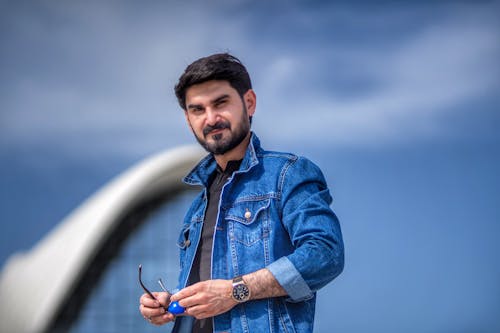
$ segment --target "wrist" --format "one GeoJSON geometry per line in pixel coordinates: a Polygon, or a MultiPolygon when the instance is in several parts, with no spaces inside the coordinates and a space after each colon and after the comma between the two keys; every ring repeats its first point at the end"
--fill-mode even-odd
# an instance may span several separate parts
{"type": "Polygon", "coordinates": [[[238,276],[234,278],[233,278],[232,282],[231,297],[236,303],[243,303],[248,301],[251,297],[251,293],[250,288],[247,284],[243,276],[238,276]]]}

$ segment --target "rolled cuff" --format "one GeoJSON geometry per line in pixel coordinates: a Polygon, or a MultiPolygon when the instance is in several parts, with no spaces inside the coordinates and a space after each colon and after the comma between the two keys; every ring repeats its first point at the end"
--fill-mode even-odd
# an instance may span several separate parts
{"type": "Polygon", "coordinates": [[[302,277],[300,273],[293,264],[287,257],[283,257],[267,266],[267,268],[273,275],[278,282],[284,289],[286,291],[292,302],[298,302],[307,300],[312,298],[314,294],[309,287],[306,282],[302,277]]]}

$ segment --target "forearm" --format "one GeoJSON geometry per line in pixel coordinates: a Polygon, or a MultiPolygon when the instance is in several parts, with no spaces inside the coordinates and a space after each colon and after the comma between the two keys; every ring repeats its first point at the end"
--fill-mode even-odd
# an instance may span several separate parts
{"type": "MultiPolygon", "coordinates": [[[[179,301],[179,304],[186,309],[185,314],[201,319],[215,316],[228,311],[238,304],[231,296],[232,286],[232,280],[220,279],[208,280],[196,283],[183,289],[177,293],[171,296],[171,301],[179,301]]],[[[244,275],[243,278],[250,290],[251,299],[259,299],[283,296],[287,294],[268,269],[264,268],[249,274],[244,275]]]]}
{"type": "Polygon", "coordinates": [[[251,295],[251,299],[259,299],[286,296],[287,294],[283,288],[278,282],[270,271],[266,268],[264,268],[249,274],[244,275],[243,279],[248,286],[250,290],[251,295]]]}

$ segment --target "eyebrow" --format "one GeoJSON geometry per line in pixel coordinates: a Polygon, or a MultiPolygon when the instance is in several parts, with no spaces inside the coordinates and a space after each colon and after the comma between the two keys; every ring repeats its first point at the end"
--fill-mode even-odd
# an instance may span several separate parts
{"type": "MultiPolygon", "coordinates": [[[[210,104],[215,104],[224,100],[230,97],[229,94],[224,94],[216,98],[211,101],[210,100],[210,104]]],[[[202,104],[189,104],[188,106],[187,104],[187,109],[192,109],[203,108],[202,104]]]]}
{"type": "Polygon", "coordinates": [[[228,94],[224,94],[224,95],[218,97],[212,101],[211,100],[211,104],[215,104],[224,100],[225,99],[229,98],[229,95],[228,94]]]}

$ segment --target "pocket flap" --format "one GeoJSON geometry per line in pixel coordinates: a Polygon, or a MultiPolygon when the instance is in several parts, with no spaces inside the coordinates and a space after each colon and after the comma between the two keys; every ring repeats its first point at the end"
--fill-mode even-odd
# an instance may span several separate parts
{"type": "Polygon", "coordinates": [[[253,223],[260,214],[269,207],[270,203],[270,197],[265,199],[256,200],[240,201],[236,203],[227,209],[226,219],[232,220],[244,224],[249,224],[253,223]]]}

